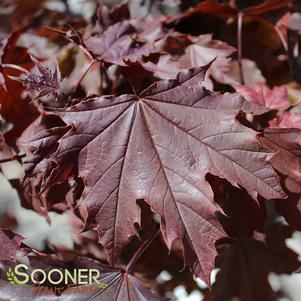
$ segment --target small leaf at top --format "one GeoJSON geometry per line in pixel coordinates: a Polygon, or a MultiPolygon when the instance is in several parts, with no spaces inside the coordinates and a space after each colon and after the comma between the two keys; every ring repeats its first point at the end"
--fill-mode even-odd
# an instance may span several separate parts
{"type": "Polygon", "coordinates": [[[130,22],[126,20],[127,21],[122,21],[108,27],[102,34],[88,38],[85,42],[87,49],[92,53],[95,58],[101,62],[123,66],[127,66],[126,61],[140,61],[142,58],[160,50],[156,48],[155,43],[161,36],[160,22],[156,21],[145,22],[142,27],[140,22],[133,22],[135,26],[130,22]]]}
{"type": "Polygon", "coordinates": [[[19,81],[31,91],[35,91],[39,93],[38,97],[46,96],[52,94],[57,96],[60,92],[60,86],[61,78],[60,73],[57,67],[55,69],[53,73],[48,67],[42,65],[38,60],[31,56],[31,57],[35,64],[40,74],[31,73],[21,76],[16,79],[19,81]]]}

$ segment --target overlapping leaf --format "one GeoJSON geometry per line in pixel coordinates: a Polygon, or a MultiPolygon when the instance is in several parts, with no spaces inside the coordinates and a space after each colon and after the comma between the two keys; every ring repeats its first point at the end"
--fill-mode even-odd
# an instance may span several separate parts
{"type": "Polygon", "coordinates": [[[109,26],[118,22],[124,20],[130,19],[130,15],[129,8],[127,3],[124,3],[117,5],[110,9],[106,6],[102,4],[101,5],[101,1],[99,1],[98,18],[98,22],[105,28],[109,27],[109,26]]]}
{"type": "MultiPolygon", "coordinates": [[[[289,224],[298,229],[301,228],[300,220],[301,214],[301,201],[300,197],[301,187],[301,145],[300,140],[301,130],[298,128],[271,128],[264,131],[260,138],[260,140],[264,146],[276,152],[275,156],[272,158],[271,163],[275,169],[279,171],[284,176],[286,189],[288,190],[288,199],[285,203],[281,200],[276,202],[276,207],[278,212],[285,217],[289,224]]],[[[287,121],[283,120],[289,125],[294,125],[287,121]]]]}
{"type": "MultiPolygon", "coordinates": [[[[275,300],[274,294],[268,282],[268,276],[270,272],[281,274],[284,273],[292,273],[298,266],[297,256],[290,250],[283,246],[275,246],[275,241],[271,245],[267,245],[261,242],[253,240],[239,239],[241,240],[231,241],[221,256],[220,266],[221,270],[217,276],[217,280],[213,287],[213,292],[209,294],[205,300],[223,301],[238,298],[241,300],[251,301],[264,300],[271,301],[275,300]]],[[[278,238],[285,235],[278,230],[278,238]]]]}
{"type": "Polygon", "coordinates": [[[300,140],[301,130],[296,128],[297,129],[288,129],[275,128],[271,129],[266,129],[260,138],[261,141],[264,146],[272,150],[276,153],[272,159],[271,163],[273,167],[287,177],[286,181],[286,185],[289,190],[293,192],[299,192],[300,188],[301,180],[301,147],[300,140]]]}
{"type": "Polygon", "coordinates": [[[221,83],[230,84],[236,83],[234,78],[230,71],[229,56],[237,50],[235,48],[221,41],[215,40],[212,39],[212,35],[208,34],[206,35],[201,35],[198,37],[193,39],[194,43],[186,48],[185,55],[180,58],[179,64],[185,68],[190,68],[202,65],[206,65],[215,59],[210,68],[209,73],[215,80],[221,83]]]}
{"type": "Polygon", "coordinates": [[[269,122],[269,127],[272,128],[293,128],[297,129],[297,128],[301,129],[301,113],[299,112],[293,112],[289,111],[287,112],[283,112],[279,117],[274,119],[269,122]]]}
{"type": "Polygon", "coordinates": [[[212,77],[218,82],[226,84],[238,84],[238,83],[233,76],[230,66],[230,60],[229,56],[235,52],[235,48],[221,41],[212,39],[212,34],[206,34],[195,37],[190,37],[190,39],[192,44],[187,47],[184,54],[178,59],[168,54],[161,56],[157,64],[149,63],[144,64],[144,67],[148,70],[154,72],[155,76],[163,79],[175,77],[178,72],[182,70],[212,63],[207,73],[207,78],[212,77]]]}
{"type": "Polygon", "coordinates": [[[89,37],[85,42],[87,49],[94,55],[96,59],[102,62],[126,66],[125,60],[134,61],[138,61],[154,52],[158,52],[160,50],[155,47],[155,42],[160,36],[160,22],[155,21],[144,24],[143,28],[139,28],[139,21],[134,22],[135,26],[130,21],[122,21],[110,26],[110,27],[98,36],[89,37]]]}
{"type": "Polygon", "coordinates": [[[236,85],[236,90],[244,97],[249,101],[256,104],[264,106],[271,109],[286,109],[289,105],[287,88],[285,86],[281,86],[275,87],[271,89],[266,85],[262,83],[257,83],[254,87],[250,87],[241,85],[236,85]]]}

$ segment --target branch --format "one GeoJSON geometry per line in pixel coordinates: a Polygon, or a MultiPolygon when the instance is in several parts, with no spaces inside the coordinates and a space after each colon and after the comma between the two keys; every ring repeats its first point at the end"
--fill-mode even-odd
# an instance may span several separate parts
{"type": "Polygon", "coordinates": [[[21,72],[23,72],[27,74],[30,72],[24,68],[14,64],[0,64],[0,67],[3,68],[8,68],[17,70],[21,72]]]}
{"type": "Polygon", "coordinates": [[[10,162],[15,160],[19,160],[17,161],[22,162],[21,159],[27,156],[24,154],[20,155],[17,155],[9,158],[3,159],[0,160],[0,164],[10,162]]]}

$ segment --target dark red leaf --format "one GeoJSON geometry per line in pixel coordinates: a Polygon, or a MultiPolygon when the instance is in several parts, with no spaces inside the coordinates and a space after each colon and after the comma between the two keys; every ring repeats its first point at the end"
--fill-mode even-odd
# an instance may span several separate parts
{"type": "Polygon", "coordinates": [[[20,28],[24,28],[25,27],[32,22],[37,15],[44,7],[46,1],[44,0],[39,1],[31,0],[19,0],[15,2],[15,5],[12,17],[13,29],[14,31],[20,28]]]}
{"type": "Polygon", "coordinates": [[[229,18],[227,17],[236,17],[240,11],[245,15],[252,16],[273,16],[273,14],[281,12],[282,13],[286,11],[292,6],[293,0],[284,1],[282,0],[266,0],[261,4],[247,7],[241,10],[234,5],[230,5],[235,3],[231,1],[230,3],[224,4],[219,3],[219,1],[215,0],[207,0],[190,9],[183,13],[183,16],[186,17],[198,12],[206,14],[211,14],[217,16],[229,18]]]}
{"type": "Polygon", "coordinates": [[[23,255],[24,255],[24,253],[21,247],[21,244],[24,238],[13,232],[9,230],[4,229],[0,229],[0,242],[1,240],[0,249],[0,261],[16,261],[17,258],[23,255]]]}
{"type": "Polygon", "coordinates": [[[108,29],[98,36],[89,37],[85,42],[85,44],[88,49],[99,61],[123,66],[127,66],[125,61],[140,61],[143,57],[159,51],[155,46],[155,42],[158,37],[158,30],[159,22],[148,22],[142,26],[144,27],[139,29],[140,22],[135,22],[135,27],[128,21],[123,21],[110,26],[108,29]]]}
{"type": "Polygon", "coordinates": [[[265,0],[262,4],[255,6],[251,6],[245,9],[244,12],[245,13],[249,15],[261,15],[270,14],[274,12],[277,12],[289,9],[292,4],[293,4],[293,0],[285,0],[287,1],[279,0],[265,0]]]}
{"type": "MultiPolygon", "coordinates": [[[[9,76],[18,76],[22,73],[18,70],[7,68],[3,68],[2,71],[5,81],[5,85],[0,86],[0,112],[5,120],[14,126],[10,132],[6,134],[6,139],[9,144],[14,144],[17,138],[22,132],[37,116],[37,110],[29,98],[23,96],[24,88],[21,84],[11,79],[9,76]]],[[[13,32],[8,38],[5,44],[1,58],[1,64],[13,64],[26,69],[31,68],[33,64],[25,48],[16,46],[16,44],[21,32],[13,32]]]]}
{"type": "Polygon", "coordinates": [[[266,129],[261,136],[260,134],[260,140],[263,145],[276,153],[270,161],[274,168],[287,177],[286,182],[286,186],[290,191],[295,192],[300,192],[301,174],[301,146],[300,141],[301,129],[286,129],[276,128],[274,129],[266,129]]]}
{"type": "Polygon", "coordinates": [[[111,25],[121,21],[126,20],[130,18],[130,13],[129,8],[127,3],[124,3],[117,5],[110,9],[106,6],[101,3],[104,1],[99,1],[98,18],[98,22],[105,28],[106,28],[111,25]]]}
{"type": "Polygon", "coordinates": [[[301,187],[299,183],[298,187],[299,193],[293,193],[287,192],[288,198],[284,203],[283,200],[276,200],[275,203],[276,211],[284,217],[289,225],[295,229],[297,230],[301,230],[301,196],[300,198],[301,187]]]}
{"type": "Polygon", "coordinates": [[[5,85],[5,81],[4,77],[2,73],[0,73],[0,86],[5,85]]]}
{"type": "Polygon", "coordinates": [[[208,66],[189,70],[178,74],[177,80],[157,82],[139,95],[109,96],[89,99],[69,108],[57,112],[70,129],[62,138],[59,132],[65,128],[57,128],[42,132],[28,144],[34,156],[29,157],[27,166],[28,174],[43,172],[47,186],[53,181],[52,174],[60,171],[74,160],[78,160],[79,176],[83,178],[85,187],[80,205],[87,209],[88,215],[86,229],[96,227],[99,233],[100,241],[105,248],[111,263],[115,260],[123,246],[127,243],[130,236],[137,234],[133,223],[140,224],[140,211],[135,200],[144,198],[161,217],[162,230],[169,249],[176,239],[181,238],[187,265],[196,262],[195,269],[208,283],[216,252],[214,245],[216,240],[225,235],[213,214],[221,209],[213,203],[213,194],[205,176],[209,173],[225,178],[235,186],[243,186],[255,199],[258,193],[267,198],[281,198],[285,197],[275,173],[268,163],[271,154],[257,143],[256,138],[257,133],[239,123],[235,118],[240,110],[251,112],[261,112],[262,108],[246,102],[238,94],[225,94],[213,93],[203,88],[201,84],[208,66]],[[53,147],[56,142],[60,144],[55,152],[47,154],[53,147]]]}
{"type": "Polygon", "coordinates": [[[30,73],[15,79],[19,81],[28,88],[26,89],[30,91],[35,91],[39,93],[37,97],[41,97],[46,96],[51,94],[57,96],[60,92],[60,85],[61,79],[60,72],[56,66],[54,71],[52,72],[48,67],[44,66],[37,60],[33,57],[31,57],[37,68],[40,74],[30,73]]]}
{"type": "MultiPolygon", "coordinates": [[[[246,191],[232,186],[225,180],[218,178],[219,177],[207,176],[208,180],[213,188],[215,200],[221,207],[226,215],[220,215],[219,219],[228,235],[232,237],[253,237],[255,231],[264,233],[266,219],[266,215],[264,207],[264,203],[260,202],[259,204],[254,202],[250,195],[246,193],[246,191]]],[[[285,205],[287,201],[279,200],[285,205]]]]}
{"type": "MultiPolygon", "coordinates": [[[[275,300],[274,293],[269,284],[268,279],[268,275],[273,272],[278,274],[287,273],[292,273],[298,266],[297,256],[291,251],[285,247],[275,246],[274,242],[270,247],[261,242],[253,240],[234,240],[229,242],[221,256],[220,260],[221,262],[219,266],[221,269],[217,276],[216,282],[213,286],[212,299],[209,298],[204,300],[222,301],[237,298],[241,300],[252,301],[262,300],[271,301],[275,300]]],[[[274,235],[282,236],[279,230],[274,235]]]]}
{"type": "Polygon", "coordinates": [[[275,86],[272,90],[266,85],[262,83],[258,83],[252,87],[245,86],[241,85],[235,85],[236,90],[247,100],[255,104],[264,106],[270,109],[285,109],[289,107],[288,92],[286,86],[275,86]]]}
{"type": "Polygon", "coordinates": [[[272,128],[297,128],[301,129],[301,113],[299,112],[293,112],[289,111],[287,112],[283,112],[279,117],[274,119],[269,122],[269,126],[272,128]]]}

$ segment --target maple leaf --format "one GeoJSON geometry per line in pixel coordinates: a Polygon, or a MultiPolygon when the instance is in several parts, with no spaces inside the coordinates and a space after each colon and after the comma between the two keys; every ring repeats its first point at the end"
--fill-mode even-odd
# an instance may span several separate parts
{"type": "Polygon", "coordinates": [[[243,10],[245,14],[252,15],[265,15],[275,13],[279,13],[279,12],[288,10],[293,2],[293,0],[281,1],[283,0],[266,0],[262,3],[258,5],[248,7],[243,10]]]}
{"type": "Polygon", "coordinates": [[[284,86],[275,86],[272,90],[266,85],[262,83],[258,83],[251,87],[240,85],[235,85],[236,90],[247,100],[255,104],[264,106],[270,109],[286,109],[289,105],[287,88],[284,86]]]}
{"type": "Polygon", "coordinates": [[[53,73],[48,67],[42,65],[38,60],[31,56],[31,58],[35,64],[40,74],[29,73],[16,79],[19,81],[25,86],[26,86],[28,91],[35,91],[39,92],[38,98],[52,94],[56,96],[60,93],[60,86],[61,78],[60,73],[57,67],[55,69],[53,73]]]}
{"type": "Polygon", "coordinates": [[[45,5],[46,0],[42,0],[37,2],[33,0],[21,0],[14,3],[13,4],[12,20],[13,26],[13,31],[17,30],[17,29],[21,28],[21,29],[29,25],[33,21],[37,14],[43,10],[45,5]]]}
{"type": "Polygon", "coordinates": [[[199,262],[194,265],[195,269],[208,283],[215,253],[215,241],[225,235],[214,214],[221,209],[213,202],[213,194],[209,184],[205,179],[207,172],[225,178],[235,186],[243,186],[255,199],[258,193],[267,198],[281,198],[285,197],[275,173],[268,163],[272,154],[257,143],[256,132],[240,124],[235,118],[240,110],[261,113],[263,108],[244,101],[238,94],[220,94],[207,91],[202,85],[208,65],[179,73],[176,80],[160,81],[152,85],[138,96],[130,95],[99,97],[86,100],[72,107],[56,111],[70,130],[60,138],[55,134],[60,128],[41,132],[37,137],[23,144],[35,148],[33,156],[29,156],[27,160],[35,173],[42,172],[49,184],[54,169],[59,174],[63,167],[77,159],[79,176],[83,179],[85,187],[80,204],[87,210],[86,229],[97,227],[101,244],[105,247],[110,261],[113,262],[123,246],[128,242],[129,237],[136,234],[135,222],[140,224],[140,211],[135,199],[145,199],[156,213],[160,214],[163,234],[170,249],[175,239],[182,239],[186,263],[199,262]],[[45,159],[40,161],[48,145],[53,146],[54,142],[59,144],[55,152],[46,155],[45,159]]]}
{"type": "MultiPolygon", "coordinates": [[[[258,83],[265,83],[266,79],[264,78],[262,73],[255,62],[251,60],[243,58],[241,61],[243,73],[244,75],[245,85],[248,86],[252,86],[258,83]]],[[[240,79],[239,70],[239,65],[237,60],[234,60],[230,61],[230,67],[232,75],[237,82],[239,83],[240,79]]]]}
{"type": "Polygon", "coordinates": [[[200,66],[208,64],[213,61],[211,65],[207,75],[213,77],[217,81],[221,83],[228,84],[233,84],[238,83],[231,74],[231,69],[229,63],[229,56],[237,50],[235,48],[221,41],[212,39],[212,34],[207,34],[205,35],[201,35],[193,39],[193,44],[187,47],[184,55],[179,59],[179,65],[184,69],[200,66]]]}
{"type": "MultiPolygon", "coordinates": [[[[253,237],[255,231],[260,232],[264,232],[266,219],[266,214],[263,203],[256,203],[246,191],[232,186],[225,180],[211,175],[206,177],[213,188],[215,201],[219,204],[226,215],[220,215],[219,219],[228,235],[232,237],[253,237]],[[253,219],[255,215],[257,219],[253,219]]],[[[287,201],[280,200],[284,205],[287,201]]]]}
{"type": "MultiPolygon", "coordinates": [[[[204,299],[218,301],[230,300],[234,298],[239,298],[239,300],[246,300],[250,301],[263,300],[271,301],[275,300],[274,293],[268,282],[268,275],[272,272],[279,274],[288,273],[292,273],[298,266],[297,256],[290,250],[283,246],[278,246],[274,239],[268,238],[271,242],[267,245],[259,241],[248,239],[241,239],[229,241],[219,259],[220,272],[217,274],[216,281],[213,286],[212,294],[214,298],[204,299]]],[[[276,227],[278,237],[285,236],[285,230],[283,229],[281,234],[281,227],[276,227]]]]}
{"type": "Polygon", "coordinates": [[[192,44],[185,49],[185,53],[179,59],[175,56],[168,55],[170,54],[160,56],[158,63],[147,62],[143,64],[145,69],[154,73],[158,78],[165,79],[175,77],[177,73],[184,69],[187,69],[204,65],[211,63],[210,67],[206,75],[206,81],[209,81],[208,86],[212,86],[211,77],[218,82],[231,85],[238,84],[238,82],[232,74],[229,56],[235,52],[235,48],[221,41],[212,39],[212,34],[207,34],[196,37],[190,37],[190,41],[192,44]]]}
{"type": "Polygon", "coordinates": [[[270,129],[265,129],[263,133],[260,136],[260,140],[263,145],[276,153],[270,161],[274,168],[287,177],[286,182],[286,186],[290,191],[295,192],[300,192],[301,176],[301,145],[300,141],[301,129],[292,129],[272,128],[270,129]]]}
{"type": "Polygon", "coordinates": [[[269,122],[269,127],[272,128],[297,128],[301,129],[301,113],[299,112],[294,112],[288,111],[290,112],[283,112],[279,117],[274,119],[269,122]]]}
{"type": "Polygon", "coordinates": [[[135,44],[134,39],[135,28],[127,21],[123,21],[113,25],[108,28],[103,34],[98,37],[92,37],[86,40],[85,43],[86,47],[92,52],[97,59],[110,63],[123,64],[123,57],[127,55],[133,49],[135,44]]]}
{"type": "Polygon", "coordinates": [[[271,163],[276,170],[277,170],[283,175],[285,186],[287,190],[288,199],[284,202],[281,200],[276,200],[275,203],[277,211],[284,217],[290,225],[297,229],[301,229],[300,216],[301,218],[301,200],[300,196],[301,190],[301,143],[300,141],[301,129],[296,127],[291,129],[283,128],[277,128],[265,129],[263,133],[260,136],[260,140],[263,145],[276,153],[274,157],[272,158],[271,163]]]}
{"type": "Polygon", "coordinates": [[[112,279],[106,289],[102,291],[102,292],[99,296],[99,300],[102,301],[110,300],[110,299],[118,301],[163,301],[172,300],[169,298],[165,298],[159,297],[155,295],[149,290],[144,287],[136,277],[130,274],[126,273],[118,272],[114,271],[116,272],[111,274],[112,279]]]}
{"type": "Polygon", "coordinates": [[[98,17],[98,21],[102,26],[106,28],[113,24],[114,24],[123,20],[125,20],[130,19],[130,15],[129,8],[127,3],[124,3],[117,5],[110,9],[106,6],[101,3],[103,1],[99,1],[98,17]]]}
{"type": "Polygon", "coordinates": [[[293,0],[284,1],[280,0],[266,0],[262,3],[258,5],[253,5],[245,7],[242,9],[239,8],[235,1],[230,1],[227,3],[221,3],[216,0],[206,0],[194,7],[184,12],[181,17],[188,17],[196,13],[206,13],[204,14],[226,17],[236,17],[241,11],[245,15],[256,17],[270,15],[269,22],[277,22],[278,18],[279,12],[287,11],[290,7],[293,2],[293,0]]]}
{"type": "MultiPolygon", "coordinates": [[[[33,155],[29,158],[24,160],[24,165],[26,173],[34,176],[38,175],[40,171],[44,169],[46,172],[44,176],[49,172],[48,176],[45,177],[47,181],[43,186],[48,187],[48,182],[54,182],[58,175],[61,180],[62,178],[61,170],[57,172],[54,161],[52,165],[51,162],[45,162],[44,158],[48,155],[49,152],[56,149],[57,143],[62,136],[69,130],[69,127],[58,127],[47,130],[39,132],[35,137],[36,139],[32,142],[27,151],[33,155]]],[[[59,181],[55,182],[59,184],[59,181]]],[[[60,167],[63,168],[63,166],[60,167]]]]}
{"type": "Polygon", "coordinates": [[[43,156],[46,156],[53,148],[55,151],[57,141],[69,130],[69,127],[63,127],[62,121],[58,122],[58,116],[43,112],[36,120],[32,122],[22,134],[19,140],[23,140],[25,141],[31,139],[31,137],[36,135],[35,143],[32,143],[29,148],[31,154],[33,154],[35,158],[33,162],[25,162],[25,168],[26,172],[35,175],[34,169],[35,167],[35,161],[42,161],[43,156]],[[37,155],[36,150],[39,149],[39,153],[37,155]],[[45,145],[39,143],[41,140],[45,145]]]}
{"type": "Polygon", "coordinates": [[[160,51],[155,46],[155,41],[160,38],[160,31],[158,32],[159,23],[157,21],[151,22],[147,22],[147,25],[142,26],[145,28],[139,30],[139,22],[135,22],[136,26],[132,25],[130,21],[122,21],[111,26],[99,36],[94,36],[89,38],[84,42],[87,48],[95,57],[98,61],[124,66],[128,66],[125,62],[126,60],[133,61],[139,61],[143,56],[147,56],[154,52],[160,51]],[[149,27],[154,34],[153,38],[149,31],[149,27]]]}

